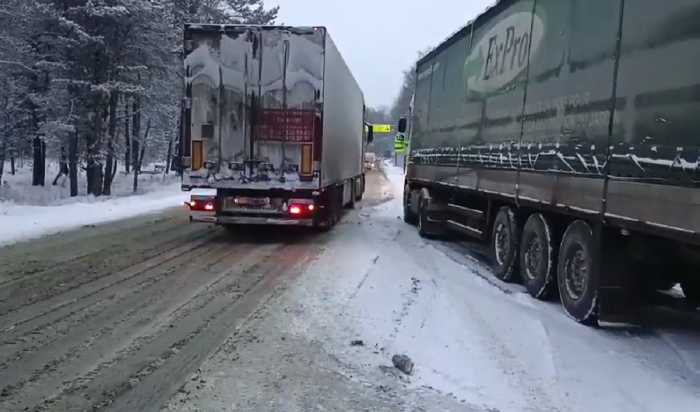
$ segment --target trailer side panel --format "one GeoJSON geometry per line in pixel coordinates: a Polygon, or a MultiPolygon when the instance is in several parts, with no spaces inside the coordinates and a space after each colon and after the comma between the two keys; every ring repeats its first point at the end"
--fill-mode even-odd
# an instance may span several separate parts
{"type": "Polygon", "coordinates": [[[325,46],[325,66],[323,98],[323,132],[321,176],[322,186],[328,186],[361,175],[363,171],[364,123],[364,97],[362,91],[330,36],[326,31],[325,46]]]}
{"type": "Polygon", "coordinates": [[[693,24],[700,11],[698,0],[655,1],[587,0],[502,0],[418,63],[408,179],[462,188],[553,209],[588,214],[591,220],[606,218],[615,224],[640,221],[640,231],[661,228],[687,233],[700,233],[700,176],[697,172],[700,159],[700,92],[700,70],[700,35],[693,24]]]}

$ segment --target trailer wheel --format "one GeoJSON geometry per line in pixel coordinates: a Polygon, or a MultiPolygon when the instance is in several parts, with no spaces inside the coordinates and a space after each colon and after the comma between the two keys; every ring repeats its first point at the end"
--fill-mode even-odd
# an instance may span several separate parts
{"type": "Polygon", "coordinates": [[[418,201],[418,210],[419,210],[417,219],[418,231],[420,237],[425,238],[431,238],[430,232],[428,230],[429,223],[428,220],[428,213],[427,209],[428,207],[427,200],[423,192],[425,189],[419,194],[418,201]]]}
{"type": "Polygon", "coordinates": [[[357,196],[356,197],[357,185],[355,181],[356,180],[351,180],[350,183],[350,188],[351,192],[350,194],[350,198],[347,204],[344,205],[344,208],[349,209],[354,209],[357,196]]]}
{"type": "Polygon", "coordinates": [[[336,187],[329,188],[321,199],[321,201],[324,205],[318,217],[318,221],[314,225],[322,232],[326,232],[332,229],[340,218],[340,213],[342,210],[342,190],[340,190],[336,187]]]}
{"type": "Polygon", "coordinates": [[[342,216],[343,206],[343,193],[344,191],[342,186],[335,186],[333,190],[330,203],[332,204],[330,220],[330,226],[332,227],[336,225],[340,220],[342,216]]]}
{"type": "Polygon", "coordinates": [[[507,206],[503,206],[498,212],[494,221],[491,239],[491,252],[493,263],[494,273],[497,278],[505,282],[513,282],[517,271],[520,233],[513,210],[507,206]]]}
{"type": "Polygon", "coordinates": [[[355,202],[359,202],[362,198],[362,194],[364,193],[365,189],[365,178],[363,174],[362,177],[357,179],[353,187],[355,188],[355,202]]]}
{"type": "Polygon", "coordinates": [[[598,257],[596,251],[593,232],[588,223],[578,220],[569,225],[563,236],[559,252],[557,270],[558,289],[563,307],[566,313],[577,322],[588,325],[597,325],[599,312],[598,292],[599,276],[596,270],[598,257]]]}
{"type": "Polygon", "coordinates": [[[361,178],[360,184],[360,188],[359,192],[356,196],[355,200],[357,201],[355,202],[359,202],[363,199],[363,195],[365,190],[365,175],[363,174],[361,178]]]}
{"type": "Polygon", "coordinates": [[[405,185],[403,195],[403,218],[404,222],[409,224],[414,225],[418,223],[418,218],[412,211],[410,205],[411,191],[408,185],[405,185]]]}
{"type": "Polygon", "coordinates": [[[519,262],[521,277],[525,287],[530,295],[539,300],[550,300],[557,292],[556,275],[556,263],[557,253],[556,244],[548,221],[542,214],[536,213],[529,217],[522,231],[522,236],[520,244],[520,258],[519,262]]]}
{"type": "Polygon", "coordinates": [[[689,303],[695,307],[700,307],[700,280],[695,278],[693,279],[684,279],[681,283],[681,288],[686,299],[689,303]]]}

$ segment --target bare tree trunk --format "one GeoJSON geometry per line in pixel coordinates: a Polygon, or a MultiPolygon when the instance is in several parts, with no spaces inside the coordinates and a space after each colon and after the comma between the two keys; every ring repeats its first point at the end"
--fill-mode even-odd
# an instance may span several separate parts
{"type": "Polygon", "coordinates": [[[134,174],[133,183],[133,192],[136,192],[138,188],[138,175],[140,171],[138,164],[139,160],[139,143],[141,126],[140,103],[140,97],[134,97],[134,102],[132,108],[133,117],[132,132],[132,141],[130,151],[131,149],[132,170],[134,174]]]}
{"type": "Polygon", "coordinates": [[[129,98],[127,97],[124,98],[125,126],[125,171],[128,175],[130,172],[130,165],[132,161],[131,156],[131,149],[130,126],[130,116],[129,109],[130,111],[129,98]]]}
{"type": "MultiPolygon", "coordinates": [[[[14,176],[16,174],[15,159],[14,150],[11,150],[10,153],[10,174],[14,176]]],[[[4,146],[3,149],[4,150],[5,150],[4,146]]]]}
{"type": "Polygon", "coordinates": [[[167,154],[165,169],[165,175],[169,174],[172,158],[173,140],[169,139],[167,154]]]}
{"type": "Polygon", "coordinates": [[[2,186],[2,179],[4,171],[4,164],[6,156],[6,142],[3,141],[2,145],[0,147],[0,189],[2,186]]]}
{"type": "Polygon", "coordinates": [[[45,186],[45,144],[38,136],[33,139],[33,158],[34,162],[33,167],[33,179],[32,186],[45,186]]]}
{"type": "Polygon", "coordinates": [[[148,140],[150,129],[151,131],[151,120],[150,117],[147,121],[147,124],[143,139],[142,139],[139,159],[138,168],[139,172],[141,171],[145,154],[147,140],[148,140]]]}
{"type": "Polygon", "coordinates": [[[180,109],[180,113],[178,121],[177,136],[176,141],[175,154],[175,158],[173,164],[174,168],[176,172],[177,176],[182,176],[183,171],[182,160],[184,145],[184,110],[181,102],[180,109]]]}
{"type": "Polygon", "coordinates": [[[136,147],[140,147],[140,151],[138,153],[135,148],[134,154],[136,161],[133,170],[134,174],[133,185],[133,190],[135,194],[138,189],[138,177],[142,169],[142,165],[146,147],[146,141],[148,137],[151,127],[151,120],[149,117],[147,124],[144,136],[140,143],[136,147]]]}
{"type": "Polygon", "coordinates": [[[79,135],[77,129],[70,141],[68,153],[69,161],[69,169],[70,191],[70,196],[74,197],[78,196],[78,137],[79,135]]]}
{"type": "Polygon", "coordinates": [[[86,153],[85,151],[85,165],[84,170],[86,174],[87,188],[87,194],[89,195],[93,193],[94,185],[92,181],[94,177],[92,171],[91,148],[94,144],[93,138],[89,136],[91,135],[89,130],[84,136],[86,153]]]}
{"type": "Polygon", "coordinates": [[[112,181],[113,182],[118,170],[118,163],[116,159],[114,159],[114,161],[112,169],[112,173],[111,177],[112,181]]]}
{"type": "Polygon", "coordinates": [[[108,111],[100,97],[93,99],[94,109],[94,119],[91,125],[92,127],[88,135],[89,142],[88,149],[88,165],[87,169],[88,179],[88,193],[98,197],[102,195],[103,183],[103,161],[101,158],[101,146],[100,142],[103,134],[103,126],[107,116],[108,111]]]}
{"type": "Polygon", "coordinates": [[[110,93],[109,110],[108,139],[107,146],[107,153],[106,157],[104,179],[103,194],[107,196],[111,196],[111,187],[113,180],[113,169],[116,169],[116,163],[114,159],[114,145],[117,126],[117,111],[119,99],[118,91],[114,90],[110,93]]]}

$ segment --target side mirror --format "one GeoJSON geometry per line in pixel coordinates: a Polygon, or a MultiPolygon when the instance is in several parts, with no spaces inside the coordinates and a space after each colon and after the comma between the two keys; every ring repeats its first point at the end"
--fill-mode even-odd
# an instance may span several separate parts
{"type": "Polygon", "coordinates": [[[367,125],[367,144],[373,143],[374,139],[373,134],[373,125],[367,125]]]}
{"type": "Polygon", "coordinates": [[[397,129],[398,133],[406,133],[407,125],[407,120],[405,117],[401,117],[398,121],[397,129]]]}

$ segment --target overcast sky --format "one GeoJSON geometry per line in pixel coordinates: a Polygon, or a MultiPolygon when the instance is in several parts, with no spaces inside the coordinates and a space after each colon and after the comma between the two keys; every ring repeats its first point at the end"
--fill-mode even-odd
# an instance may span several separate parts
{"type": "Polygon", "coordinates": [[[266,7],[280,6],[278,22],[285,25],[326,26],[329,32],[363,90],[367,104],[374,107],[391,104],[402,82],[402,71],[415,63],[418,51],[438,44],[492,4],[495,0],[265,0],[266,7]]]}

